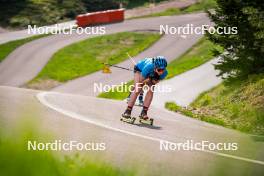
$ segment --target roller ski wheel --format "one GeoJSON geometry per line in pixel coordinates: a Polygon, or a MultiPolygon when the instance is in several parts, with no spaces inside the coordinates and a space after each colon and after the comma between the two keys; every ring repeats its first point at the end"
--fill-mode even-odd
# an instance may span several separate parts
{"type": "Polygon", "coordinates": [[[139,122],[142,124],[147,124],[153,126],[154,120],[153,118],[148,118],[146,119],[141,116],[139,118],[139,122]]]}
{"type": "Polygon", "coordinates": [[[128,123],[133,124],[135,123],[136,119],[135,117],[127,116],[123,114],[122,113],[122,118],[121,116],[120,121],[128,123]]]}

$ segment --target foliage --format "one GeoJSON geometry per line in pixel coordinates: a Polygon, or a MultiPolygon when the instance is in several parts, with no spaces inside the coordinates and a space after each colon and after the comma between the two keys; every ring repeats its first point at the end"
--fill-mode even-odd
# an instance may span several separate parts
{"type": "Polygon", "coordinates": [[[236,79],[231,82],[226,81],[212,89],[201,94],[196,99],[188,108],[183,108],[176,105],[175,103],[171,102],[166,103],[166,108],[173,111],[177,111],[182,113],[188,116],[212,123],[250,133],[255,134],[264,134],[264,74],[260,74],[256,75],[251,75],[248,79],[244,80],[236,79]]]}
{"type": "MultiPolygon", "coordinates": [[[[220,27],[224,27],[228,28],[237,27],[237,34],[208,34],[209,39],[214,42],[222,46],[226,51],[223,55],[222,53],[221,61],[214,67],[220,71],[219,76],[230,78],[235,77],[245,77],[250,74],[256,74],[264,72],[264,58],[263,60],[264,52],[264,5],[262,0],[231,0],[227,1],[221,0],[217,0],[217,7],[215,12],[207,12],[215,24],[216,28],[220,27]]],[[[215,54],[220,54],[216,50],[215,54]]]]}

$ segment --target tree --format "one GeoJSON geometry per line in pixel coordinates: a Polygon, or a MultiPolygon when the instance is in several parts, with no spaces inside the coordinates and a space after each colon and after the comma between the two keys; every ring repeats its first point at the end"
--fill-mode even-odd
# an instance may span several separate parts
{"type": "MultiPolygon", "coordinates": [[[[207,34],[210,40],[220,45],[227,51],[221,55],[221,59],[219,63],[214,67],[220,71],[219,76],[224,76],[228,78],[233,77],[244,77],[250,74],[256,74],[264,72],[264,4],[261,0],[217,0],[217,9],[213,12],[208,12],[209,16],[215,24],[215,28],[222,27],[237,27],[238,34],[207,34]]],[[[221,54],[217,51],[215,51],[216,56],[217,55],[221,54]]]]}
{"type": "Polygon", "coordinates": [[[87,11],[90,12],[106,10],[113,9],[118,9],[119,7],[119,3],[113,0],[82,0],[82,1],[84,4],[87,11]]]}

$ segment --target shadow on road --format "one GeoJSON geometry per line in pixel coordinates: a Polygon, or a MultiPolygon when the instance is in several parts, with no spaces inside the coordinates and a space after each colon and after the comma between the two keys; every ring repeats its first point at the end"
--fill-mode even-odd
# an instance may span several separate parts
{"type": "Polygon", "coordinates": [[[133,124],[139,127],[143,127],[156,130],[160,130],[163,128],[159,126],[154,126],[153,124],[153,126],[146,124],[133,124]]]}

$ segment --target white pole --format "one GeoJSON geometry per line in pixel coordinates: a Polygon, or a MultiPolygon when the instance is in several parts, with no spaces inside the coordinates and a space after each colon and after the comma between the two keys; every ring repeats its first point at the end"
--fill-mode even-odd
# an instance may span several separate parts
{"type": "Polygon", "coordinates": [[[130,56],[128,52],[127,53],[127,54],[130,59],[135,66],[136,64],[136,63],[132,57],[130,56]]]}

